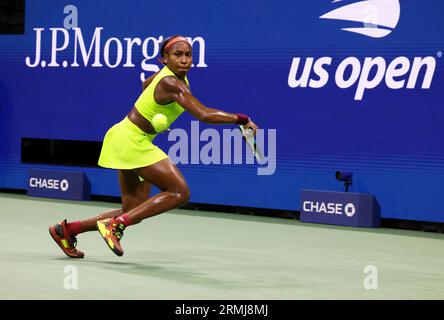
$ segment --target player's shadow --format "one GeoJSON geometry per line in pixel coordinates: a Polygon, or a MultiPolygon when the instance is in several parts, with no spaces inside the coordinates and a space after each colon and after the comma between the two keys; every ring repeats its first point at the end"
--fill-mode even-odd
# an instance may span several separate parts
{"type": "MultiPolygon", "coordinates": [[[[113,271],[123,273],[130,276],[132,275],[159,279],[163,279],[185,284],[201,285],[202,286],[221,289],[231,289],[236,288],[243,289],[247,288],[254,289],[258,289],[295,288],[301,285],[288,279],[260,281],[248,279],[231,279],[231,280],[212,277],[207,274],[175,268],[169,268],[152,264],[147,264],[134,262],[112,261],[97,260],[89,258],[85,259],[75,260],[80,263],[106,271],[113,271]]],[[[159,264],[179,264],[182,262],[174,261],[158,261],[159,264]]],[[[67,257],[58,257],[52,259],[57,260],[70,261],[71,259],[67,257]]]]}
{"type": "MultiPolygon", "coordinates": [[[[177,268],[167,268],[163,266],[133,262],[107,261],[96,260],[88,259],[88,264],[94,266],[101,268],[105,265],[106,270],[110,270],[120,272],[131,275],[160,278],[185,283],[208,285],[222,287],[230,287],[231,284],[222,280],[209,277],[203,273],[181,270],[177,268]]],[[[164,261],[158,263],[175,263],[175,261],[164,261]]]]}

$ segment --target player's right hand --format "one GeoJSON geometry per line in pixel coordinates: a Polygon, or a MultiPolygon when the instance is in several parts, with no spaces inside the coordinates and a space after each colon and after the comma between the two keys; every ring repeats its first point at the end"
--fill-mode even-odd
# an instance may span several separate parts
{"type": "Polygon", "coordinates": [[[243,126],[245,130],[249,129],[249,128],[253,130],[255,136],[256,134],[256,130],[257,132],[258,127],[250,118],[249,121],[247,124],[243,125],[243,126]]]}

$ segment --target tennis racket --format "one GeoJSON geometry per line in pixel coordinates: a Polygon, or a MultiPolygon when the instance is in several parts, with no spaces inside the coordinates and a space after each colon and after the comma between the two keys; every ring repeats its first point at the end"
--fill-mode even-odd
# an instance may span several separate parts
{"type": "Polygon", "coordinates": [[[263,155],[256,143],[256,141],[253,129],[249,128],[245,129],[242,125],[238,126],[241,132],[244,139],[255,157],[257,161],[262,161],[263,159],[263,155]]]}

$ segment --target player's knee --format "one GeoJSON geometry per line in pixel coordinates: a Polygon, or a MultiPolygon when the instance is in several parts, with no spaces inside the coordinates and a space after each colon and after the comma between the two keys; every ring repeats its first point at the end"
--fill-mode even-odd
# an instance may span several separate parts
{"type": "Polygon", "coordinates": [[[175,194],[178,204],[178,205],[182,205],[188,202],[190,198],[190,191],[188,187],[184,188],[180,188],[182,189],[176,191],[175,194]]]}

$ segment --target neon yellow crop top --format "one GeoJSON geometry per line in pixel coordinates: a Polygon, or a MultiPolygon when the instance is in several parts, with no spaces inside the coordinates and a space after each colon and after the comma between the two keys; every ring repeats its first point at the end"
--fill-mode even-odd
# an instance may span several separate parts
{"type": "MultiPolygon", "coordinates": [[[[174,102],[165,105],[161,105],[156,102],[154,98],[154,92],[157,85],[164,77],[169,76],[177,76],[165,66],[160,71],[154,78],[150,84],[142,93],[139,97],[135,104],[136,109],[138,110],[141,115],[151,122],[154,115],[159,113],[164,114],[167,118],[168,127],[185,111],[178,103],[174,102]]],[[[185,77],[185,81],[188,87],[189,83],[187,77],[185,77]]]]}

